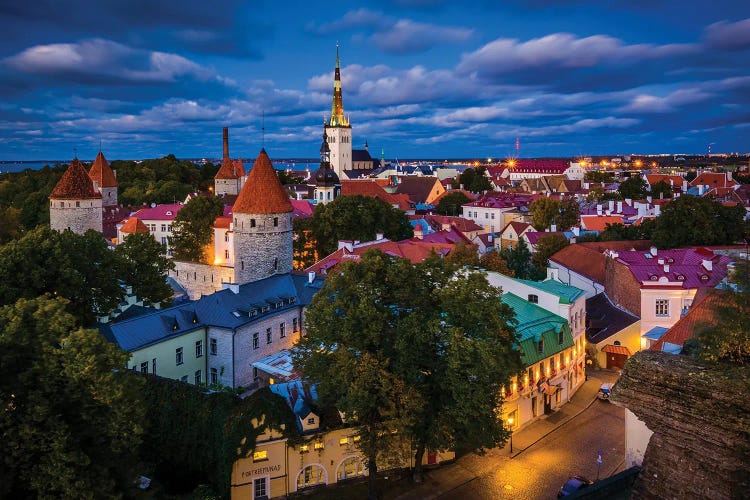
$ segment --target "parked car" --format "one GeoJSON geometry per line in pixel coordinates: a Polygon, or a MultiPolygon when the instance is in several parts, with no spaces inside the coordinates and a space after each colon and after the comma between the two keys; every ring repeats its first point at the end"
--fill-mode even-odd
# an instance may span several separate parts
{"type": "Polygon", "coordinates": [[[570,495],[593,484],[593,482],[583,476],[577,475],[578,476],[571,477],[561,488],[558,492],[557,497],[559,498],[570,495]]]}
{"type": "Polygon", "coordinates": [[[609,400],[610,395],[611,391],[612,385],[608,383],[604,383],[606,384],[602,384],[597,394],[597,398],[601,399],[602,400],[609,400]]]}

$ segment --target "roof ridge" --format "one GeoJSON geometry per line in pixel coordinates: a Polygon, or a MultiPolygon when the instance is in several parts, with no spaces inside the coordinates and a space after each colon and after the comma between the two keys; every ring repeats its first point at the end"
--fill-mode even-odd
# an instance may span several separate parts
{"type": "Polygon", "coordinates": [[[283,187],[264,148],[257,157],[244,185],[241,190],[233,206],[233,213],[262,214],[294,212],[294,208],[286,191],[283,187]]]}
{"type": "Polygon", "coordinates": [[[52,191],[49,197],[51,199],[93,199],[102,197],[101,193],[94,188],[93,181],[80,161],[76,156],[72,161],[52,191]]]}

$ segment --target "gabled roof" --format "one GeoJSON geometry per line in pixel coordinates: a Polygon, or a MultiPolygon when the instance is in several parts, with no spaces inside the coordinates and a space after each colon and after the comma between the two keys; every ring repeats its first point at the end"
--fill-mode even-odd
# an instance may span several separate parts
{"type": "Polygon", "coordinates": [[[435,215],[424,215],[425,220],[435,231],[446,230],[452,227],[463,233],[467,232],[482,231],[483,227],[478,225],[473,221],[462,217],[435,215]]]}
{"type": "Polygon", "coordinates": [[[714,254],[711,250],[700,247],[693,248],[682,248],[666,250],[658,250],[656,255],[652,255],[649,251],[622,251],[618,253],[616,259],[628,268],[638,282],[658,285],[664,277],[671,287],[678,283],[682,288],[689,289],[705,287],[714,287],[727,276],[727,266],[730,261],[728,257],[714,254]],[[710,270],[703,265],[704,261],[709,261],[710,270]]]}
{"type": "Polygon", "coordinates": [[[302,218],[304,219],[312,217],[314,206],[307,200],[303,200],[289,199],[294,209],[293,218],[302,218]]]}
{"type": "Polygon", "coordinates": [[[735,180],[727,178],[727,174],[723,173],[703,172],[694,179],[690,184],[690,186],[698,186],[702,185],[710,188],[719,187],[732,187],[738,184],[735,180]]]}
{"type": "Polygon", "coordinates": [[[652,350],[661,351],[670,349],[664,344],[669,344],[681,346],[689,339],[696,336],[702,328],[711,327],[718,325],[718,319],[715,314],[716,307],[724,303],[726,296],[726,292],[717,289],[709,288],[699,290],[694,298],[693,303],[687,313],[683,316],[656,342],[649,348],[652,350]]]}
{"type": "Polygon", "coordinates": [[[585,294],[585,291],[573,286],[565,284],[555,280],[550,279],[543,281],[535,281],[513,278],[513,280],[527,285],[557,296],[560,300],[560,304],[572,304],[579,298],[585,294]]]}
{"type": "Polygon", "coordinates": [[[122,233],[130,234],[141,233],[149,233],[149,230],[146,226],[141,220],[134,216],[132,216],[126,221],[120,229],[122,233]]]}
{"type": "Polygon", "coordinates": [[[638,317],[613,305],[604,292],[600,293],[586,300],[586,337],[587,341],[594,344],[598,344],[631,325],[639,321],[638,317]]]}
{"type": "Polygon", "coordinates": [[[223,158],[221,166],[217,172],[214,179],[236,179],[244,176],[244,169],[242,159],[233,160],[227,157],[223,158]]]}
{"type": "Polygon", "coordinates": [[[118,185],[115,176],[102,152],[100,150],[88,173],[92,180],[97,182],[100,188],[109,187],[117,187],[118,185]]]}
{"type": "Polygon", "coordinates": [[[557,159],[517,159],[513,167],[509,167],[509,171],[512,173],[535,173],[558,174],[563,174],[570,166],[568,161],[557,159]]]}
{"type": "Polygon", "coordinates": [[[408,195],[411,200],[415,203],[425,203],[436,184],[439,184],[439,180],[435,177],[401,176],[395,193],[408,195]]]}
{"type": "Polygon", "coordinates": [[[524,222],[516,221],[510,221],[501,231],[501,233],[504,233],[508,227],[511,227],[517,235],[522,235],[524,231],[533,230],[532,225],[524,222]]]}
{"type": "Polygon", "coordinates": [[[609,241],[605,242],[590,242],[568,245],[553,255],[549,260],[566,268],[599,284],[603,285],[605,280],[605,257],[603,252],[609,249],[614,250],[648,249],[651,242],[645,241],[609,241]]]}
{"type": "Polygon", "coordinates": [[[183,203],[176,203],[172,204],[161,204],[153,207],[141,209],[134,213],[133,215],[141,220],[162,220],[167,221],[172,220],[176,217],[177,213],[183,207],[183,203]]]}
{"type": "Polygon", "coordinates": [[[540,238],[542,238],[553,235],[557,235],[562,236],[569,240],[571,233],[562,232],[560,231],[550,232],[530,231],[526,231],[522,236],[532,245],[536,245],[540,238]]]}
{"type": "Polygon", "coordinates": [[[682,188],[683,183],[685,180],[683,177],[675,175],[659,174],[646,174],[645,177],[646,182],[651,186],[663,180],[667,185],[671,185],[677,188],[682,188]]]}
{"type": "Polygon", "coordinates": [[[613,225],[618,224],[623,224],[623,217],[619,215],[582,215],[580,219],[582,227],[587,230],[592,231],[604,232],[607,224],[613,225]]]}
{"type": "Polygon", "coordinates": [[[233,207],[233,213],[260,214],[283,213],[293,212],[293,207],[289,197],[282,185],[267,153],[262,149],[256,160],[238,197],[233,207]]]}
{"type": "Polygon", "coordinates": [[[376,198],[387,203],[392,206],[396,206],[404,210],[408,210],[411,208],[407,200],[405,195],[396,195],[386,192],[380,184],[374,180],[341,180],[341,196],[363,195],[376,198]]]}
{"type": "Polygon", "coordinates": [[[78,158],[74,158],[52,191],[49,197],[51,199],[94,199],[102,197],[101,193],[94,188],[92,180],[78,158]]]}
{"type": "Polygon", "coordinates": [[[360,150],[356,150],[352,149],[352,161],[364,162],[368,161],[372,161],[373,159],[369,153],[369,151],[365,149],[360,150]]]}

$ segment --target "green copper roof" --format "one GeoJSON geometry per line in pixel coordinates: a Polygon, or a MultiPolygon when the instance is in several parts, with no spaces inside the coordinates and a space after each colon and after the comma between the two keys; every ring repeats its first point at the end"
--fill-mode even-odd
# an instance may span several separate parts
{"type": "Polygon", "coordinates": [[[583,290],[551,279],[539,282],[519,279],[515,279],[515,281],[529,285],[538,289],[555,295],[559,297],[562,304],[572,304],[580,297],[586,293],[583,290]]]}
{"type": "Polygon", "coordinates": [[[504,293],[501,298],[502,302],[511,307],[515,311],[517,323],[516,330],[520,338],[519,345],[523,354],[522,358],[525,364],[529,366],[573,346],[573,338],[567,320],[562,317],[550,312],[511,293],[504,293]],[[543,341],[542,350],[540,353],[538,342],[543,341]]]}

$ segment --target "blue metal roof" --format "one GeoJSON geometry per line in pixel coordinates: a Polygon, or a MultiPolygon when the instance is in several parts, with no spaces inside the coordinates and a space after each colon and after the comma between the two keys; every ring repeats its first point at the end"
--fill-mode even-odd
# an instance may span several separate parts
{"type": "Polygon", "coordinates": [[[669,330],[667,328],[656,326],[651,329],[647,332],[641,336],[654,340],[658,340],[669,330]]]}

